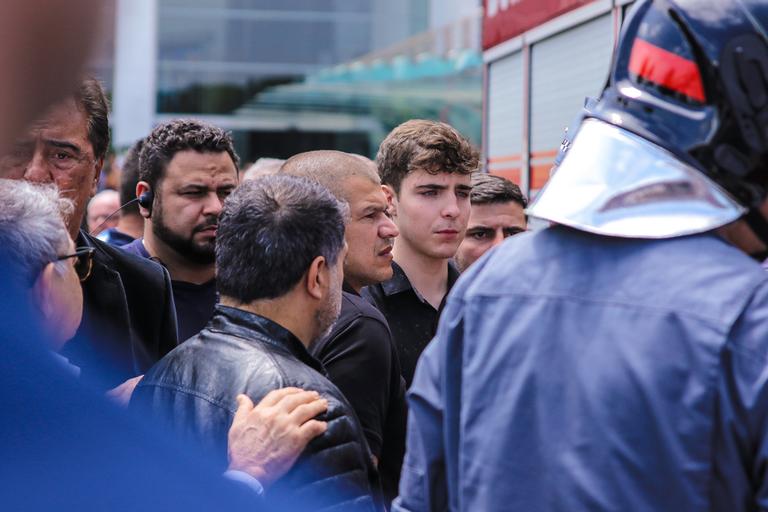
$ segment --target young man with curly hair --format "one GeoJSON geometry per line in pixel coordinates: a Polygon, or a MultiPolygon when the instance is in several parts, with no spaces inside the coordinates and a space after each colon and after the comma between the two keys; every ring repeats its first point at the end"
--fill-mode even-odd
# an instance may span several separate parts
{"type": "Polygon", "coordinates": [[[391,213],[400,233],[394,245],[393,278],[365,289],[366,295],[384,314],[393,333],[406,383],[410,385],[419,355],[434,335],[440,310],[447,294],[459,275],[451,260],[464,236],[470,212],[471,173],[478,167],[478,154],[467,139],[448,124],[427,120],[411,120],[395,128],[381,143],[376,161],[391,213]]]}

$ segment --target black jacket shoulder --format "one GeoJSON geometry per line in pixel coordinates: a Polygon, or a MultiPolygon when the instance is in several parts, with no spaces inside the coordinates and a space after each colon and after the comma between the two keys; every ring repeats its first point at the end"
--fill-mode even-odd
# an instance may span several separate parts
{"type": "Polygon", "coordinates": [[[296,354],[299,349],[259,331],[245,328],[230,321],[220,306],[205,329],[175,349],[150,370],[134,392],[130,407],[152,413],[181,435],[187,435],[195,446],[207,451],[219,461],[222,471],[227,465],[227,435],[236,407],[235,395],[245,392],[256,404],[271,390],[291,386],[316,391],[329,401],[328,411],[318,419],[329,422],[325,433],[311,441],[292,469],[270,489],[269,495],[287,497],[295,504],[310,504],[318,509],[327,507],[334,510],[381,510],[378,475],[372,463],[369,450],[356,415],[342,393],[321,373],[322,367],[307,354],[296,354]]]}
{"type": "Polygon", "coordinates": [[[77,242],[95,249],[91,275],[82,284],[84,304],[83,319],[74,339],[65,345],[63,352],[73,363],[81,367],[84,378],[92,378],[98,386],[111,387],[121,383],[127,379],[143,373],[178,344],[176,318],[170,278],[166,270],[156,263],[127,253],[82,232],[77,242]]]}

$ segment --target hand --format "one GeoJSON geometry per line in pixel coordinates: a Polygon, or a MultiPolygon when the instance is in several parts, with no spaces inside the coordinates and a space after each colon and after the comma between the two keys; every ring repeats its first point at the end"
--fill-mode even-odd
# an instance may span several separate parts
{"type": "Polygon", "coordinates": [[[293,465],[310,440],[324,433],[327,428],[327,423],[312,419],[327,410],[328,402],[313,391],[306,391],[296,388],[283,388],[269,392],[256,407],[248,396],[241,394],[237,396],[238,408],[228,435],[229,470],[242,471],[256,478],[265,489],[285,474],[293,465]]]}
{"type": "Polygon", "coordinates": [[[143,375],[138,376],[127,380],[113,389],[107,391],[106,396],[116,404],[122,407],[127,407],[133,392],[137,385],[143,377],[143,375]]]}

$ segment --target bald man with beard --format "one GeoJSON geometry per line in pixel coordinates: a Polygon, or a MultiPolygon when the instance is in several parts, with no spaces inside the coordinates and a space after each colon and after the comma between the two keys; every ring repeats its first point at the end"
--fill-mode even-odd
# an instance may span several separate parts
{"type": "Polygon", "coordinates": [[[308,178],[328,188],[337,198],[348,203],[351,212],[344,235],[349,248],[344,263],[343,301],[340,316],[328,335],[314,344],[309,351],[323,364],[331,380],[343,393],[350,402],[361,422],[366,438],[380,470],[385,497],[391,500],[396,494],[404,450],[406,417],[404,395],[405,386],[389,326],[383,315],[359,295],[364,286],[385,281],[392,276],[392,245],[398,231],[388,214],[387,203],[375,164],[365,157],[337,151],[313,151],[296,155],[285,162],[278,173],[308,178]]]}

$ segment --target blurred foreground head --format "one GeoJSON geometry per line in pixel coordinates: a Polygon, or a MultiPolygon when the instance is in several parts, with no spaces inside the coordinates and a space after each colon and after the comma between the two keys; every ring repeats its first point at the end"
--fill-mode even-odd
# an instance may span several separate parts
{"type": "Polygon", "coordinates": [[[56,350],[74,335],[81,321],[83,301],[78,273],[80,266],[84,266],[83,277],[87,268],[89,255],[78,256],[64,224],[63,215],[68,215],[72,208],[71,202],[60,198],[56,187],[52,185],[35,185],[22,181],[0,179],[0,249],[3,263],[9,270],[8,275],[16,277],[18,289],[28,289],[32,307],[40,313],[48,340],[56,350]]]}
{"type": "Polygon", "coordinates": [[[755,1],[670,1],[644,0],[636,3],[625,20],[607,85],[599,101],[582,122],[560,167],[529,210],[530,215],[599,234],[641,238],[666,238],[707,231],[724,226],[744,217],[754,233],[768,240],[768,225],[759,211],[768,193],[768,39],[768,3],[755,1]]]}
{"type": "Polygon", "coordinates": [[[4,0],[0,5],[0,106],[0,151],[5,150],[27,123],[42,113],[45,108],[55,101],[64,97],[74,88],[94,37],[102,2],[95,0],[4,0]]]}

